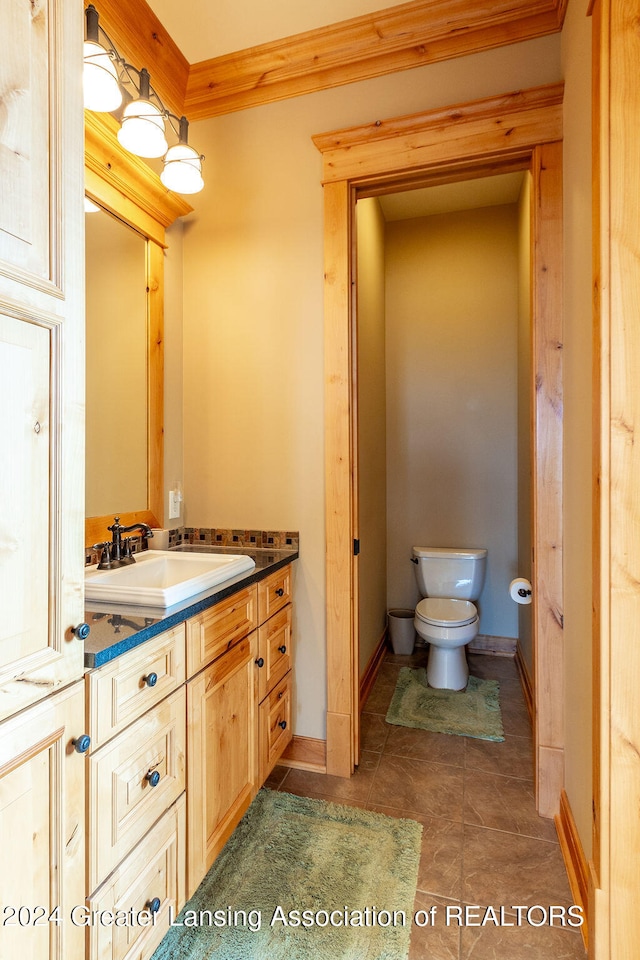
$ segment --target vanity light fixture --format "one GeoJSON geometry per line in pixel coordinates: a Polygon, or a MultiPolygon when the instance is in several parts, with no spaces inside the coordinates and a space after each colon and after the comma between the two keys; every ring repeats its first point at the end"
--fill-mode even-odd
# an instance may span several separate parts
{"type": "Polygon", "coordinates": [[[189,194],[199,192],[204,185],[201,173],[201,158],[194,149],[188,143],[188,120],[183,116],[179,122],[179,142],[169,148],[164,158],[164,168],[160,176],[161,181],[167,188],[175,192],[189,194]]]}
{"type": "Polygon", "coordinates": [[[201,171],[203,157],[188,143],[188,122],[186,117],[178,117],[167,109],[151,84],[149,71],[145,68],[139,69],[126,62],[99,23],[99,15],[92,3],[86,7],[86,39],[84,47],[84,82],[85,108],[98,112],[117,112],[124,100],[128,101],[121,113],[121,125],[117,135],[121,145],[135,155],[146,158],[165,158],[161,179],[166,188],[178,193],[197,193],[204,187],[201,171]],[[166,136],[169,131],[177,138],[177,143],[169,147],[166,136]]]}

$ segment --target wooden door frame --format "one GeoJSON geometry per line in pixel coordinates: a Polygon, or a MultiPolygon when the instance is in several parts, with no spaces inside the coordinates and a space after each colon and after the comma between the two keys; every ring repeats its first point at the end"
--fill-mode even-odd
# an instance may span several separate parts
{"type": "Polygon", "coordinates": [[[533,585],[534,693],[537,809],[545,817],[557,814],[564,773],[562,559],[562,84],[556,84],[316,136],[312,139],[323,156],[325,289],[325,446],[327,702],[327,773],[346,777],[352,775],[357,759],[359,719],[359,677],[356,597],[357,579],[353,550],[355,524],[353,392],[353,211],[356,197],[526,168],[532,172],[531,222],[532,342],[533,585]]]}
{"type": "Polygon", "coordinates": [[[609,0],[592,1],[594,72],[593,101],[594,401],[594,502],[593,795],[592,859],[590,863],[589,957],[607,960],[636,955],[639,896],[637,864],[640,841],[638,802],[640,795],[640,720],[636,687],[640,669],[638,572],[640,568],[638,481],[640,470],[640,446],[634,442],[640,419],[640,390],[636,376],[640,360],[640,327],[637,316],[640,297],[640,270],[638,266],[638,198],[640,194],[640,168],[637,121],[640,93],[635,72],[640,50],[638,27],[639,1],[624,3],[609,0]]]}

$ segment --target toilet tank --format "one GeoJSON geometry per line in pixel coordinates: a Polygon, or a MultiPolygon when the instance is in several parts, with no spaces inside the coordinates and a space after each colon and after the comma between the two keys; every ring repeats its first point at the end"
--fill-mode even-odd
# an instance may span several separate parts
{"type": "Polygon", "coordinates": [[[423,547],[413,547],[413,558],[418,586],[422,597],[449,598],[454,599],[477,600],[484,584],[487,556],[487,550],[483,548],[472,549],[423,547]]]}

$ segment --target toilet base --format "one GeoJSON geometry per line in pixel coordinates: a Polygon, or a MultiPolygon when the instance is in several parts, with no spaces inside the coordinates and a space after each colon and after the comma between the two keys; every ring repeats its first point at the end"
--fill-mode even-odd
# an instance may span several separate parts
{"type": "Polygon", "coordinates": [[[435,689],[447,689],[457,691],[463,691],[467,685],[469,673],[465,650],[465,645],[449,648],[436,646],[432,643],[429,648],[428,660],[426,673],[429,686],[435,689]]]}

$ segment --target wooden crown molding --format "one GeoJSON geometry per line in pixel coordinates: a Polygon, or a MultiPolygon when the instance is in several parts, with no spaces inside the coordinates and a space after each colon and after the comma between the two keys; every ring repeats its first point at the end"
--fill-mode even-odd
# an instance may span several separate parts
{"type": "Polygon", "coordinates": [[[559,32],[563,25],[567,0],[479,0],[413,0],[372,13],[190,65],[145,0],[93,0],[100,16],[100,22],[120,52],[136,66],[149,68],[153,85],[167,107],[178,115],[185,113],[191,120],[204,119],[264,104],[559,32]]]}
{"type": "Polygon", "coordinates": [[[169,226],[179,217],[187,215],[193,208],[183,198],[164,187],[157,174],[141,159],[121,147],[116,135],[119,123],[109,114],[102,114],[85,111],[85,186],[88,194],[112,209],[117,207],[119,216],[140,227],[140,211],[145,218],[144,228],[146,233],[160,244],[164,244],[164,228],[169,226]],[[114,193],[118,196],[118,204],[112,203],[109,199],[114,193]],[[126,216],[127,203],[132,205],[131,217],[126,216]]]}
{"type": "Polygon", "coordinates": [[[390,8],[194,64],[190,67],[183,110],[192,119],[204,119],[304,94],[555,33],[561,29],[567,0],[496,0],[490,5],[484,0],[414,0],[390,8]]]}

